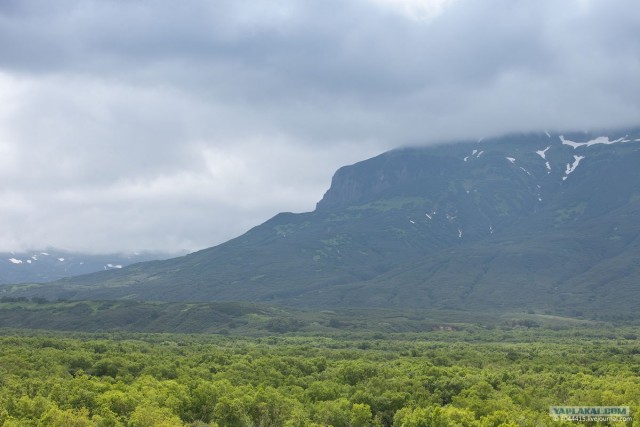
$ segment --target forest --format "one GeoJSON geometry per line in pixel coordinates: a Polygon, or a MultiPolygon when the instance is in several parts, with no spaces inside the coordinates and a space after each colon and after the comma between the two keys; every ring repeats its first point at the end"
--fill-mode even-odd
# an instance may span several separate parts
{"type": "Polygon", "coordinates": [[[254,335],[138,333],[122,332],[85,332],[14,329],[0,329],[0,426],[199,426],[241,427],[300,426],[362,427],[367,426],[461,426],[465,427],[603,425],[640,426],[640,347],[638,326],[609,327],[581,325],[563,328],[527,327],[507,324],[491,328],[474,327],[397,333],[337,332],[331,335],[295,332],[254,335]],[[632,414],[624,420],[611,422],[555,421],[549,414],[550,406],[629,406],[632,414]]]}

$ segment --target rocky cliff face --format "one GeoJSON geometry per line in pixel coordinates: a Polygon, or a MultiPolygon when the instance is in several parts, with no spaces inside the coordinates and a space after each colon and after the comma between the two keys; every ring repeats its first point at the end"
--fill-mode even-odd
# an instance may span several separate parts
{"type": "Polygon", "coordinates": [[[429,187],[433,186],[431,181],[445,175],[448,167],[454,167],[452,160],[441,156],[428,154],[420,149],[402,149],[389,152],[382,155],[357,164],[340,168],[333,177],[331,186],[317,206],[317,210],[329,210],[368,202],[379,198],[400,196],[423,195],[429,187]],[[422,183],[428,187],[422,188],[413,188],[418,184],[422,183]]]}

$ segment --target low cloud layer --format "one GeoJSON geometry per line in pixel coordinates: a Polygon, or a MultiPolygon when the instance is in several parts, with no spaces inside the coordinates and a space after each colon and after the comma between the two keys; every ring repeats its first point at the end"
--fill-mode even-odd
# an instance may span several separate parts
{"type": "Polygon", "coordinates": [[[0,246],[3,251],[51,246],[97,252],[140,249],[193,250],[217,244],[243,232],[281,211],[310,211],[326,190],[335,169],[401,145],[432,143],[521,131],[553,129],[587,129],[636,125],[640,116],[640,6],[633,0],[609,2],[584,0],[520,2],[509,0],[380,0],[266,1],[197,0],[179,3],[166,0],[6,0],[0,3],[0,246]]]}

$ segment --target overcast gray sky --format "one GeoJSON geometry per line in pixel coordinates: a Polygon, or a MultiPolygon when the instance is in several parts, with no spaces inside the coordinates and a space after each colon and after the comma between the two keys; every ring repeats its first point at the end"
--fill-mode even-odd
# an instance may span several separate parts
{"type": "Polygon", "coordinates": [[[250,0],[0,0],[0,250],[53,247],[97,252],[125,250],[194,250],[218,244],[240,234],[281,211],[312,211],[328,186],[336,169],[398,146],[491,136],[513,131],[617,127],[640,124],[640,2],[634,0],[250,0]]]}

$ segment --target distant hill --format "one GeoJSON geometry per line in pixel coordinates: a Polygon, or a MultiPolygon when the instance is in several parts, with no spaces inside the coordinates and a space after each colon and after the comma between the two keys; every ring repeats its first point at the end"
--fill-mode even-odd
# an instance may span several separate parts
{"type": "Polygon", "coordinates": [[[166,253],[154,252],[103,254],[99,255],[82,253],[49,248],[42,250],[0,252],[0,283],[4,284],[19,283],[50,282],[66,277],[81,275],[106,270],[119,269],[132,264],[141,262],[168,258],[172,256],[166,253]]]}
{"type": "Polygon", "coordinates": [[[126,268],[61,280],[49,285],[5,288],[3,295],[35,295],[49,298],[158,300],[163,301],[257,301],[303,307],[384,307],[483,310],[524,310],[603,319],[636,315],[640,300],[640,129],[598,133],[536,133],[426,147],[395,150],[338,170],[329,189],[312,213],[282,213],[243,235],[217,246],[179,258],[133,265],[126,268]]]}

